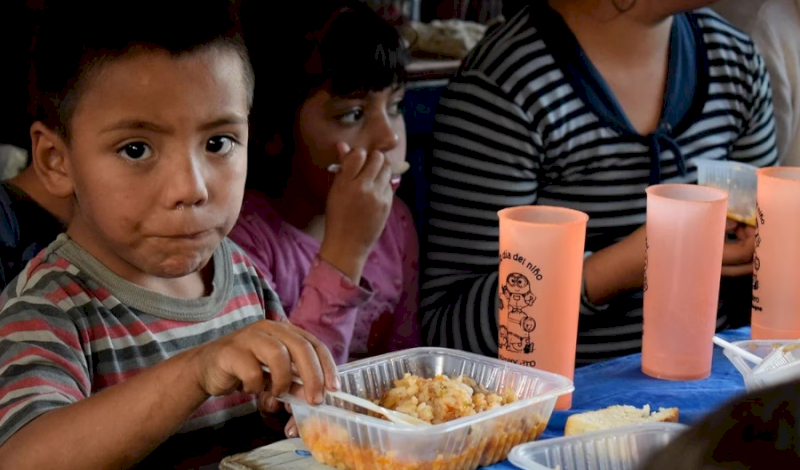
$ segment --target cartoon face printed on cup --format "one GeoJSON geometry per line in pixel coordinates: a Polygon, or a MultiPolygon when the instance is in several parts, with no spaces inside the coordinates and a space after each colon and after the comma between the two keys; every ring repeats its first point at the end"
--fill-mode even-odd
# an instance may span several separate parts
{"type": "Polygon", "coordinates": [[[500,301],[500,309],[508,308],[508,324],[500,327],[500,348],[517,353],[529,354],[535,349],[531,339],[531,332],[536,329],[536,320],[523,311],[534,304],[536,297],[531,290],[530,280],[523,274],[513,272],[507,275],[505,284],[501,287],[502,297],[500,301]]]}

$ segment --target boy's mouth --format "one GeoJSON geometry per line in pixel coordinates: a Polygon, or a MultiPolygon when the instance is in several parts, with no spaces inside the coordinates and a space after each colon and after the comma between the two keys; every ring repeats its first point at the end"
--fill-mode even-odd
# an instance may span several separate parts
{"type": "Polygon", "coordinates": [[[166,235],[162,236],[165,238],[172,239],[182,239],[193,240],[197,239],[202,238],[213,233],[213,229],[207,229],[205,230],[195,231],[166,235]]]}

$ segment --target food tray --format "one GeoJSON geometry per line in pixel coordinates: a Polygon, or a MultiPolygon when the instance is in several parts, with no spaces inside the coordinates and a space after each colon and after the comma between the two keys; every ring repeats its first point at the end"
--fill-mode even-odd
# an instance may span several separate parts
{"type": "Polygon", "coordinates": [[[546,427],[558,396],[571,392],[575,388],[570,380],[562,376],[479,355],[442,348],[416,348],[353,362],[339,368],[343,390],[368,399],[377,399],[407,372],[427,379],[440,374],[451,376],[468,375],[488,390],[501,393],[510,387],[518,396],[518,401],[488,411],[427,427],[412,427],[399,425],[355,411],[352,405],[326,398],[326,402],[313,408],[300,398],[290,396],[285,399],[291,404],[301,439],[317,460],[336,468],[347,470],[417,470],[434,468],[438,470],[471,470],[504,460],[515,445],[536,439],[546,427]]]}
{"type": "Polygon", "coordinates": [[[539,470],[559,468],[563,470],[634,470],[654,452],[664,447],[688,426],[677,423],[645,423],[586,433],[574,436],[550,439],[542,441],[523,444],[514,448],[508,457],[511,463],[525,470],[539,470]]]}
{"type": "MultiPolygon", "coordinates": [[[[743,376],[746,391],[752,391],[761,389],[800,378],[800,361],[796,361],[778,368],[773,368],[771,363],[763,363],[756,365],[744,359],[735,353],[725,349],[723,353],[743,376]]],[[[800,345],[800,340],[745,340],[731,343],[746,350],[763,359],[778,349],[791,345],[800,345]]],[[[793,356],[798,352],[791,348],[786,354],[793,356]]],[[[775,359],[775,364],[779,363],[781,358],[773,355],[775,359]]]]}

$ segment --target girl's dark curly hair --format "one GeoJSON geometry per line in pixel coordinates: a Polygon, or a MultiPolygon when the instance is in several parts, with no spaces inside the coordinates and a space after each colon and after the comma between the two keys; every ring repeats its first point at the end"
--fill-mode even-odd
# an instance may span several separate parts
{"type": "Polygon", "coordinates": [[[271,197],[280,197],[291,174],[297,112],[305,100],[318,90],[323,88],[338,96],[361,91],[381,90],[391,86],[399,86],[406,81],[406,50],[397,30],[360,0],[309,3],[296,0],[270,3],[270,14],[263,14],[263,4],[256,0],[248,0],[243,6],[245,38],[258,81],[251,118],[251,137],[249,149],[248,188],[256,189],[271,197]],[[276,135],[283,145],[280,155],[273,155],[267,148],[276,135]]]}

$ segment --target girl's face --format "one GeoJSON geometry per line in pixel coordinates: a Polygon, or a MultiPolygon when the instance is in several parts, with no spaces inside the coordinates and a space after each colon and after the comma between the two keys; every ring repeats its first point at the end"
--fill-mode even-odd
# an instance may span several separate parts
{"type": "MultiPolygon", "coordinates": [[[[325,201],[334,176],[327,169],[332,163],[343,163],[336,147],[337,143],[344,142],[354,149],[361,148],[369,152],[376,150],[384,153],[395,169],[406,158],[406,134],[401,105],[405,89],[388,87],[378,91],[360,92],[344,96],[334,95],[324,88],[312,94],[301,106],[297,115],[295,146],[295,168],[299,169],[315,200],[321,203],[325,201]]],[[[395,190],[401,178],[398,174],[393,176],[392,183],[395,190]]]]}

